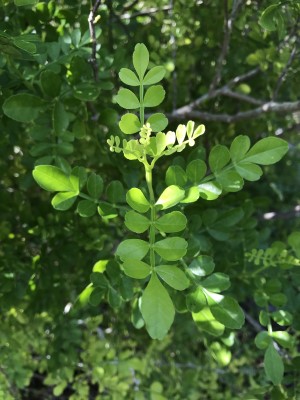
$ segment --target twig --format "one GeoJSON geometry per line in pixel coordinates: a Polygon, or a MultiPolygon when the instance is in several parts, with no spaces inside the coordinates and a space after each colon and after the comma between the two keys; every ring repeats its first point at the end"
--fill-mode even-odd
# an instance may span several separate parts
{"type": "Polygon", "coordinates": [[[229,97],[235,98],[239,100],[243,101],[256,105],[261,105],[265,103],[265,101],[260,100],[247,95],[232,91],[233,90],[228,89],[223,91],[222,94],[229,97]]]}
{"type": "Polygon", "coordinates": [[[230,38],[231,35],[233,22],[238,8],[241,0],[237,0],[233,2],[232,10],[229,17],[228,12],[228,0],[224,0],[224,34],[223,41],[220,54],[217,62],[215,75],[210,86],[209,92],[211,92],[217,87],[220,82],[222,73],[223,64],[225,60],[229,50],[230,38]]]}
{"type": "Polygon", "coordinates": [[[228,114],[215,114],[207,112],[199,111],[194,111],[191,109],[184,109],[187,107],[184,107],[166,115],[170,121],[178,121],[184,119],[190,119],[208,121],[221,122],[230,123],[252,118],[259,118],[265,114],[273,112],[280,114],[289,114],[296,111],[300,111],[300,101],[292,102],[285,102],[279,103],[270,101],[265,103],[259,107],[251,110],[237,113],[232,115],[228,114]]]}
{"type": "Polygon", "coordinates": [[[296,55],[296,48],[297,46],[295,44],[294,48],[293,48],[288,61],[279,77],[273,94],[272,99],[273,100],[275,100],[278,94],[278,92],[282,84],[290,66],[292,63],[296,55]]]}
{"type": "Polygon", "coordinates": [[[96,1],[89,14],[88,19],[89,28],[92,44],[92,53],[91,57],[89,61],[91,65],[93,70],[94,79],[97,83],[98,79],[98,68],[96,55],[97,47],[97,43],[95,30],[95,26],[96,22],[95,20],[97,11],[101,3],[101,0],[96,0],[96,1]]]}
{"type": "Polygon", "coordinates": [[[297,206],[293,208],[295,209],[285,212],[268,212],[263,214],[259,219],[262,220],[268,220],[283,219],[283,220],[300,217],[300,205],[297,206]]]}
{"type": "Polygon", "coordinates": [[[243,310],[245,315],[245,319],[250,323],[257,333],[262,331],[264,330],[260,324],[249,314],[244,310],[243,310]]]}

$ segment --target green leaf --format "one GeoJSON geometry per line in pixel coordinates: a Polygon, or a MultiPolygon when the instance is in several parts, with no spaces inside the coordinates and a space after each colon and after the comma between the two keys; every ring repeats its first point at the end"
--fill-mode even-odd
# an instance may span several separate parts
{"type": "Polygon", "coordinates": [[[77,85],[73,87],[73,91],[74,97],[82,101],[95,101],[98,97],[100,93],[100,89],[93,84],[91,83],[84,82],[77,85]]]}
{"type": "Polygon", "coordinates": [[[89,303],[93,306],[98,306],[101,302],[104,297],[106,290],[102,288],[98,287],[94,288],[93,287],[93,291],[90,294],[89,299],[89,303]]]}
{"type": "Polygon", "coordinates": [[[202,124],[198,126],[194,132],[192,136],[193,139],[195,139],[205,133],[205,126],[202,124]]]}
{"type": "Polygon", "coordinates": [[[102,178],[98,175],[94,173],[91,173],[88,179],[87,184],[87,189],[90,196],[95,199],[98,199],[101,195],[103,191],[103,182],[102,178]]]}
{"type": "Polygon", "coordinates": [[[293,347],[294,343],[294,338],[288,332],[284,331],[275,331],[277,332],[272,332],[272,336],[277,343],[281,346],[285,348],[291,349],[293,347]]]}
{"type": "Polygon", "coordinates": [[[117,210],[113,207],[109,205],[102,202],[99,202],[98,209],[97,207],[98,212],[101,217],[106,219],[110,219],[114,218],[118,216],[118,214],[117,210]]]}
{"type": "Polygon", "coordinates": [[[54,71],[48,70],[46,70],[41,73],[40,77],[41,85],[43,92],[47,95],[52,98],[54,98],[58,96],[60,92],[62,81],[60,75],[53,72],[54,71]]]}
{"type": "Polygon", "coordinates": [[[249,137],[244,135],[238,135],[233,141],[230,147],[230,153],[231,159],[235,162],[242,160],[249,149],[251,144],[250,141],[249,137]]]}
{"type": "Polygon", "coordinates": [[[229,170],[225,171],[221,171],[216,177],[217,182],[221,185],[222,189],[228,192],[235,192],[239,191],[243,188],[244,182],[242,177],[236,172],[232,170],[229,170]]]}
{"type": "Polygon", "coordinates": [[[166,181],[167,186],[176,185],[182,187],[184,187],[187,181],[187,177],[183,168],[178,165],[172,165],[167,169],[165,182],[166,181]]]}
{"type": "Polygon", "coordinates": [[[206,200],[214,200],[218,198],[222,193],[222,189],[219,183],[212,181],[214,182],[209,182],[198,185],[198,188],[200,193],[200,197],[206,200]]]}
{"type": "Polygon", "coordinates": [[[168,187],[162,192],[162,193],[156,203],[159,209],[167,209],[172,207],[177,204],[183,199],[185,195],[185,191],[177,186],[173,185],[172,185],[168,187]]]}
{"type": "Polygon", "coordinates": [[[294,231],[296,232],[292,232],[288,237],[288,243],[292,248],[298,258],[300,258],[300,231],[294,231]]]}
{"type": "Polygon", "coordinates": [[[156,113],[154,114],[153,114],[147,119],[146,123],[149,123],[151,128],[153,132],[158,132],[162,131],[166,128],[168,124],[168,120],[163,113],[156,113]]]}
{"type": "Polygon", "coordinates": [[[80,139],[84,138],[86,135],[86,125],[84,121],[76,120],[73,125],[72,130],[73,135],[77,138],[80,139]]]}
{"type": "Polygon", "coordinates": [[[120,181],[111,181],[107,187],[106,191],[106,195],[109,201],[113,204],[121,203],[124,201],[125,195],[124,187],[120,181]]]}
{"type": "Polygon", "coordinates": [[[271,343],[271,339],[267,331],[262,331],[258,333],[255,338],[255,343],[256,347],[262,350],[266,349],[269,345],[271,343]]]}
{"type": "Polygon", "coordinates": [[[185,195],[184,199],[180,202],[185,204],[187,203],[190,203],[195,202],[199,199],[200,195],[199,190],[197,186],[193,186],[189,188],[185,191],[185,195]]]}
{"type": "Polygon", "coordinates": [[[196,313],[200,312],[203,308],[207,307],[207,302],[206,297],[201,287],[198,287],[197,289],[190,293],[186,296],[186,303],[188,310],[194,313],[196,313]]]}
{"type": "Polygon", "coordinates": [[[157,254],[167,261],[174,261],[178,260],[184,256],[186,254],[187,250],[187,243],[185,239],[178,237],[172,237],[170,238],[164,239],[155,243],[154,242],[153,248],[157,254]]]}
{"type": "Polygon", "coordinates": [[[154,225],[156,229],[163,232],[168,233],[180,232],[186,228],[187,220],[184,214],[178,211],[174,211],[164,215],[155,221],[154,225]]]}
{"type": "Polygon", "coordinates": [[[143,80],[143,85],[151,85],[155,84],[159,82],[164,78],[165,74],[166,71],[164,67],[160,66],[155,66],[149,70],[143,80]]]}
{"type": "Polygon", "coordinates": [[[203,277],[212,273],[215,267],[215,265],[212,257],[205,255],[201,255],[194,259],[188,268],[195,275],[201,277],[203,277]]]}
{"type": "Polygon", "coordinates": [[[86,169],[83,167],[76,167],[72,169],[72,174],[73,176],[77,176],[79,183],[79,190],[81,190],[84,186],[85,185],[87,180],[87,176],[86,169]]]}
{"type": "Polygon", "coordinates": [[[65,110],[64,105],[60,101],[56,101],[54,105],[53,112],[53,124],[54,132],[58,135],[59,135],[67,129],[69,124],[69,117],[66,111],[65,110]]]}
{"type": "Polygon", "coordinates": [[[262,139],[255,144],[249,151],[246,155],[243,161],[260,164],[261,165],[268,165],[273,164],[277,162],[287,153],[288,149],[288,143],[282,139],[275,137],[269,137],[262,139]]]}
{"type": "Polygon", "coordinates": [[[122,82],[130,86],[139,86],[140,84],[139,80],[135,73],[131,70],[126,68],[122,68],[119,73],[119,77],[122,82]]]}
{"type": "Polygon", "coordinates": [[[107,279],[103,273],[97,272],[92,272],[90,276],[90,279],[93,284],[93,286],[98,287],[104,288],[104,289],[108,287],[109,285],[109,283],[107,279]]]}
{"type": "Polygon", "coordinates": [[[227,147],[222,145],[217,145],[212,148],[212,149],[209,155],[209,165],[212,172],[216,172],[221,170],[222,169],[229,163],[230,159],[230,155],[229,151],[227,147]]]}
{"type": "Polygon", "coordinates": [[[252,163],[247,163],[241,162],[235,165],[235,169],[240,176],[245,179],[249,181],[255,181],[259,180],[263,173],[262,169],[257,165],[252,163]]]}
{"type": "Polygon", "coordinates": [[[151,86],[146,92],[144,97],[143,102],[144,107],[154,107],[159,105],[163,100],[165,96],[165,91],[161,85],[154,85],[156,86],[151,86]]]}
{"type": "Polygon", "coordinates": [[[273,343],[270,343],[265,353],[264,360],[264,367],[267,377],[271,380],[274,385],[279,385],[281,382],[283,378],[284,372],[284,365],[282,360],[280,356],[275,348],[273,343]]]}
{"type": "Polygon", "coordinates": [[[52,206],[57,210],[62,211],[68,210],[74,203],[77,197],[78,193],[74,192],[68,192],[60,192],[56,194],[53,198],[51,202],[52,206]]]}
{"type": "Polygon", "coordinates": [[[44,189],[48,191],[59,191],[63,192],[67,191],[74,192],[78,192],[79,188],[79,181],[78,177],[72,176],[68,177],[62,170],[56,167],[48,165],[41,165],[34,168],[33,176],[37,183],[44,189]]]}
{"type": "MultiPolygon", "coordinates": [[[[165,149],[166,145],[166,135],[162,132],[158,132],[155,138],[156,144],[156,155],[160,155],[165,149]]],[[[150,140],[151,142],[151,139],[150,140]]]]}
{"type": "Polygon", "coordinates": [[[228,275],[221,273],[214,273],[207,278],[201,282],[201,285],[208,290],[217,293],[219,293],[229,288],[231,284],[228,275]]]}
{"type": "Polygon", "coordinates": [[[30,54],[32,54],[36,53],[36,48],[35,44],[32,43],[24,40],[22,40],[22,36],[15,38],[13,38],[13,42],[15,46],[30,54]]]}
{"type": "Polygon", "coordinates": [[[188,287],[190,283],[184,272],[181,269],[174,265],[160,265],[156,267],[155,266],[155,270],[158,275],[170,286],[175,289],[180,291],[184,290],[188,287]]]}
{"type": "Polygon", "coordinates": [[[118,308],[120,307],[122,303],[122,299],[119,293],[111,286],[110,285],[108,292],[108,301],[111,307],[114,308],[118,308]]]}
{"type": "Polygon", "coordinates": [[[119,126],[122,132],[126,134],[133,134],[138,132],[141,128],[141,123],[139,119],[136,115],[131,113],[126,113],[128,114],[123,115],[119,123],[119,126]]]}
{"type": "Polygon", "coordinates": [[[127,228],[133,232],[138,233],[142,233],[146,231],[149,227],[151,223],[149,219],[146,217],[134,211],[130,211],[125,214],[125,224],[127,228]]]}
{"type": "Polygon", "coordinates": [[[232,329],[240,329],[243,325],[245,320],[244,313],[235,299],[215,293],[210,292],[205,289],[205,293],[207,298],[208,304],[210,306],[211,312],[216,319],[226,327],[232,329]]]}
{"type": "Polygon", "coordinates": [[[119,244],[119,245],[116,251],[116,255],[120,257],[123,261],[126,261],[126,259],[133,259],[140,260],[144,258],[148,252],[149,250],[149,243],[143,240],[137,239],[128,239],[123,241],[119,244]]]}
{"type": "Polygon", "coordinates": [[[141,190],[137,188],[132,188],[127,192],[126,196],[126,200],[130,207],[131,207],[135,210],[141,213],[145,213],[149,210],[150,206],[150,204],[141,190]]]}
{"type": "Polygon", "coordinates": [[[177,128],[175,133],[176,135],[176,139],[177,137],[178,144],[182,144],[186,136],[186,126],[182,124],[179,124],[177,128]]]}
{"type": "Polygon", "coordinates": [[[127,89],[121,88],[118,93],[116,97],[116,101],[122,108],[129,109],[136,109],[140,107],[140,103],[137,97],[131,90],[127,89]]]}
{"type": "Polygon", "coordinates": [[[213,315],[208,307],[204,307],[201,311],[196,313],[192,313],[193,320],[194,320],[197,326],[198,327],[211,335],[216,336],[221,336],[223,333],[225,328],[224,325],[217,321],[213,315]]]}
{"type": "Polygon", "coordinates": [[[137,279],[145,279],[151,272],[151,268],[147,263],[134,259],[127,258],[124,263],[123,266],[124,271],[126,275],[132,278],[137,279]]]}
{"type": "Polygon", "coordinates": [[[259,20],[259,24],[266,30],[271,31],[277,30],[276,17],[278,10],[279,4],[273,4],[266,8],[263,12],[259,20]]]}
{"type": "Polygon", "coordinates": [[[207,170],[207,166],[203,160],[192,160],[188,165],[186,171],[187,178],[191,183],[195,184],[199,184],[201,180],[205,175],[207,170]]]}
{"type": "Polygon", "coordinates": [[[77,210],[78,212],[81,217],[89,217],[94,216],[97,210],[97,205],[93,202],[89,200],[82,200],[78,203],[77,210]]]}
{"type": "Polygon", "coordinates": [[[277,310],[271,314],[272,319],[279,325],[282,326],[291,325],[293,321],[293,316],[290,312],[283,310],[277,310]]]}
{"type": "Polygon", "coordinates": [[[173,322],[175,314],[175,310],[171,299],[167,291],[157,277],[155,273],[153,273],[149,282],[142,296],[141,303],[141,312],[145,322],[148,333],[152,338],[161,340],[165,337],[173,322]]]}
{"type": "Polygon", "coordinates": [[[36,96],[29,94],[25,93],[21,93],[9,97],[5,100],[3,106],[3,110],[4,114],[10,118],[19,122],[30,122],[34,120],[38,117],[40,112],[44,108],[45,103],[42,99],[36,96]]]}
{"type": "Polygon", "coordinates": [[[32,6],[36,4],[37,4],[38,0],[14,0],[14,4],[17,6],[32,6]]]}
{"type": "Polygon", "coordinates": [[[141,80],[142,80],[147,69],[149,62],[149,53],[145,45],[140,43],[138,43],[135,47],[135,49],[133,55],[133,64],[136,71],[140,79],[141,80]]]}

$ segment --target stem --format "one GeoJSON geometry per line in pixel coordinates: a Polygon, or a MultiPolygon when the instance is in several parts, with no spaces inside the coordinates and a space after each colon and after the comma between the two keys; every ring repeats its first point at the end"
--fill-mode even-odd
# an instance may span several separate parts
{"type": "Polygon", "coordinates": [[[142,82],[140,85],[139,95],[140,99],[140,118],[141,126],[143,126],[145,121],[144,120],[144,107],[143,103],[144,93],[144,88],[142,82]]]}
{"type": "MultiPolygon", "coordinates": [[[[268,327],[267,325],[268,331],[269,336],[272,336],[273,331],[272,327],[272,323],[270,318],[269,317],[268,327]]],[[[266,308],[266,312],[269,313],[269,304],[267,304],[266,308]]]]}
{"type": "Polygon", "coordinates": [[[152,169],[153,169],[150,165],[145,163],[145,175],[149,193],[150,199],[151,215],[150,217],[151,223],[149,231],[150,254],[150,263],[152,271],[154,271],[155,265],[155,254],[153,246],[154,246],[155,242],[155,230],[154,223],[156,219],[155,200],[155,198],[152,183],[152,169]]]}

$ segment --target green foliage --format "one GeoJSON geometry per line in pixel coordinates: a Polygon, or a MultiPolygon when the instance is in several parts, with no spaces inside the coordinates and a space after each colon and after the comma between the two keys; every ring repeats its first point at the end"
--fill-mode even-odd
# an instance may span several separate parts
{"type": "Polygon", "coordinates": [[[5,1],[0,5],[0,100],[2,109],[0,149],[1,194],[0,249],[1,354],[0,371],[0,399],[67,399],[199,399],[297,399],[299,390],[299,353],[297,343],[300,328],[299,277],[299,224],[298,213],[299,151],[297,101],[299,82],[297,48],[299,5],[294,1],[276,3],[252,1],[251,5],[230,3],[226,11],[214,0],[209,5],[182,1],[102,2],[94,15],[95,38],[91,40],[88,19],[94,2],[5,1]],[[219,63],[225,18],[230,16],[229,46],[219,63]],[[130,111],[120,116],[120,106],[130,111]],[[219,81],[212,87],[220,66],[219,81]],[[135,38],[148,45],[134,45],[135,38]]]}

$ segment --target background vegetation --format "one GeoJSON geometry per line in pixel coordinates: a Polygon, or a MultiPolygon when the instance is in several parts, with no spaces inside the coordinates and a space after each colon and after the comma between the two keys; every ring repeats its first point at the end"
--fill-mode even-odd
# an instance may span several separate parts
{"type": "Polygon", "coordinates": [[[299,375],[300,288],[299,164],[300,88],[299,27],[300,7],[297,1],[197,1],[175,0],[85,1],[67,0],[38,2],[33,0],[1,0],[0,12],[0,99],[3,115],[0,121],[0,186],[1,190],[0,249],[0,303],[1,307],[0,352],[0,399],[123,399],[291,399],[300,397],[299,375]],[[118,122],[122,113],[115,97],[121,84],[117,72],[123,67],[131,67],[131,55],[137,42],[144,42],[149,48],[151,63],[165,66],[167,73],[162,83],[168,95],[160,107],[168,117],[170,130],[190,119],[207,126],[200,146],[170,158],[154,172],[157,188],[161,187],[168,164],[184,167],[195,157],[203,158],[215,144],[229,145],[237,135],[247,134],[253,143],[267,136],[277,136],[289,141],[289,152],[279,164],[264,167],[264,174],[260,182],[247,182],[242,192],[228,194],[210,202],[199,201],[188,208],[189,227],[192,238],[189,246],[214,260],[216,271],[230,275],[231,287],[226,291],[239,302],[247,317],[243,329],[215,335],[200,321],[196,324],[178,300],[175,323],[166,338],[161,341],[152,340],[144,329],[135,297],[136,286],[128,284],[112,256],[126,233],[122,217],[109,212],[83,219],[75,208],[61,213],[52,209],[49,193],[41,190],[31,176],[35,165],[48,164],[57,166],[68,174],[73,167],[84,167],[86,172],[101,174],[108,200],[122,197],[124,189],[139,185],[142,177],[136,165],[111,152],[106,142],[110,135],[120,133],[118,122]],[[274,366],[284,364],[284,378],[276,381],[264,373],[264,353],[267,345],[266,327],[270,321],[275,332],[279,361],[275,355],[274,366]],[[104,269],[111,288],[108,294],[90,298],[90,274],[104,269]]]}

